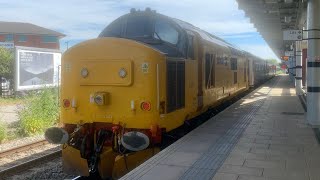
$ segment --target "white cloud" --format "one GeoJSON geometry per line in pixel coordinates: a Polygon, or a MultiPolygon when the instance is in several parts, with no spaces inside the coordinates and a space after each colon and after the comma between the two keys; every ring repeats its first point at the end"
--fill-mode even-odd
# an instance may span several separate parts
{"type": "MultiPolygon", "coordinates": [[[[249,33],[257,31],[245,16],[243,12],[238,10],[237,3],[233,0],[181,0],[177,1],[173,0],[85,0],[61,0],[49,1],[44,0],[40,1],[10,0],[0,0],[0,21],[13,21],[28,22],[59,31],[67,35],[63,40],[62,47],[65,47],[64,41],[72,41],[76,42],[97,37],[104,27],[118,17],[129,12],[131,8],[144,9],[148,7],[155,10],[160,13],[186,21],[207,31],[228,38],[241,38],[241,33],[249,33]]],[[[267,44],[259,45],[260,52],[267,55],[268,50],[262,50],[267,48],[267,44]]],[[[239,43],[235,45],[241,46],[239,43]]],[[[253,51],[255,55],[257,51],[253,51]]]]}
{"type": "Polygon", "coordinates": [[[266,45],[256,44],[238,44],[238,46],[242,49],[246,50],[247,51],[264,59],[275,59],[279,60],[279,59],[273,52],[270,47],[266,45]]]}
{"type": "Polygon", "coordinates": [[[222,33],[226,34],[235,33],[238,29],[240,32],[253,31],[253,26],[238,17],[244,13],[237,10],[237,6],[234,0],[226,0],[222,1],[218,0],[204,0],[200,2],[192,0],[177,1],[167,0],[111,0],[107,1],[95,0],[88,1],[80,0],[72,0],[64,1],[60,0],[52,1],[34,1],[12,0],[8,2],[0,2],[2,8],[0,14],[0,20],[30,22],[53,29],[61,30],[68,35],[67,39],[79,38],[83,35],[82,39],[97,37],[98,32],[113,20],[123,14],[128,12],[132,7],[144,10],[147,6],[169,16],[178,18],[196,25],[205,30],[216,33],[222,33]],[[90,30],[86,35],[76,31],[87,30],[86,24],[96,24],[98,28],[94,31],[90,30]]]}

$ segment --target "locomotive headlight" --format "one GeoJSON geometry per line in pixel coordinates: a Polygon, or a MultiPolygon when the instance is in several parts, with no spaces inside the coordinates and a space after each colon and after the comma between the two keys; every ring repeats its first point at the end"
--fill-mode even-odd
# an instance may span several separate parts
{"type": "Polygon", "coordinates": [[[121,144],[127,149],[131,151],[140,151],[147,148],[149,146],[150,142],[149,137],[145,134],[141,132],[137,131],[129,131],[131,132],[126,132],[121,139],[121,144]]]}
{"type": "Polygon", "coordinates": [[[122,78],[126,77],[127,73],[125,69],[123,68],[122,67],[119,71],[119,76],[122,78]]]}
{"type": "Polygon", "coordinates": [[[103,102],[105,102],[103,94],[97,94],[96,96],[95,94],[94,101],[97,105],[104,105],[105,103],[103,102]]]}
{"type": "Polygon", "coordinates": [[[81,76],[84,78],[86,78],[89,74],[89,73],[87,68],[82,68],[81,72],[81,76]]]}

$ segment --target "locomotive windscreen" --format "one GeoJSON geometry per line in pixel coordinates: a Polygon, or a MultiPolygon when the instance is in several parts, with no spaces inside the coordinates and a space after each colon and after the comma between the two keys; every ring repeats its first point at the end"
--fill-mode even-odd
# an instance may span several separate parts
{"type": "Polygon", "coordinates": [[[152,28],[151,21],[149,16],[131,16],[127,18],[126,33],[127,37],[151,37],[152,35],[152,28]]]}
{"type": "Polygon", "coordinates": [[[131,15],[133,16],[129,16],[126,18],[120,18],[116,20],[108,26],[103,30],[99,37],[116,37],[137,38],[152,38],[152,32],[153,30],[151,18],[150,16],[138,15],[131,15]]]}

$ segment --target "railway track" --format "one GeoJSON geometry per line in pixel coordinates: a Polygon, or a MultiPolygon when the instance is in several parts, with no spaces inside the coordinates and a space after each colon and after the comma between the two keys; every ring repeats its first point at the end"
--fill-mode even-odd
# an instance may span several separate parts
{"type": "Polygon", "coordinates": [[[0,179],[17,174],[18,173],[26,170],[56,158],[61,157],[61,150],[59,147],[50,145],[46,140],[41,140],[30,144],[24,145],[7,150],[0,152],[0,179]]]}

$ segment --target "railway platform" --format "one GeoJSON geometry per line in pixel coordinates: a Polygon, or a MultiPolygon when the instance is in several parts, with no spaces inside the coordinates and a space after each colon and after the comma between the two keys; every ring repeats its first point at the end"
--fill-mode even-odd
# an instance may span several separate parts
{"type": "Polygon", "coordinates": [[[287,75],[281,75],[272,79],[203,124],[124,176],[121,180],[146,180],[150,179],[157,180],[181,179],[222,180],[320,180],[320,147],[315,136],[313,129],[307,123],[305,119],[305,112],[287,75]]]}

